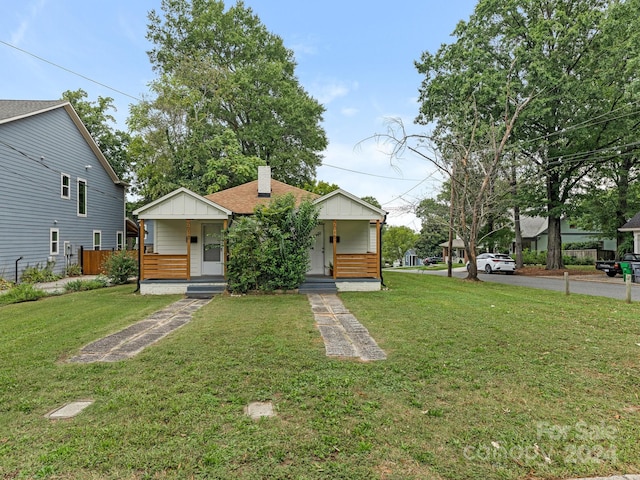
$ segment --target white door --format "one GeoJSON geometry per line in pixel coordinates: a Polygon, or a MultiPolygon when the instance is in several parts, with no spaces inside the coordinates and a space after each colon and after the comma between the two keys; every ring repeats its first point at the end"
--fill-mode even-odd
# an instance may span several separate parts
{"type": "Polygon", "coordinates": [[[311,247],[310,256],[310,268],[308,273],[314,275],[324,275],[325,271],[324,258],[324,234],[323,236],[324,229],[322,225],[319,225],[312,231],[315,238],[313,246],[311,247]]]}
{"type": "Polygon", "coordinates": [[[222,224],[203,224],[202,227],[202,275],[223,275],[223,255],[222,224]]]}

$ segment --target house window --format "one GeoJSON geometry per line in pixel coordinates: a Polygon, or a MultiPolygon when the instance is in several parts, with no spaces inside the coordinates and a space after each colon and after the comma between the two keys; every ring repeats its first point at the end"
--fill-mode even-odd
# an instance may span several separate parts
{"type": "Polygon", "coordinates": [[[50,255],[58,255],[59,253],[59,229],[55,228],[51,228],[50,231],[50,255]]]}
{"type": "Polygon", "coordinates": [[[77,208],[77,212],[78,216],[87,216],[87,184],[86,180],[78,179],[77,208]]]}
{"type": "Polygon", "coordinates": [[[119,231],[116,234],[116,249],[119,250],[123,250],[123,232],[119,231]]]}
{"type": "Polygon", "coordinates": [[[101,231],[97,230],[93,230],[93,249],[96,250],[101,250],[101,231]]]}
{"type": "Polygon", "coordinates": [[[61,174],[61,198],[68,199],[70,198],[70,176],[66,174],[61,174]]]}

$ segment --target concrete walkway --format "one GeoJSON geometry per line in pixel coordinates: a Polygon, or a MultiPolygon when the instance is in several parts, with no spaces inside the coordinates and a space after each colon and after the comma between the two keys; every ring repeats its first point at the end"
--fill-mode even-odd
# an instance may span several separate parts
{"type": "Polygon", "coordinates": [[[316,324],[324,340],[326,355],[333,357],[348,357],[359,358],[364,361],[379,360],[386,360],[386,354],[369,334],[368,330],[346,309],[336,294],[309,294],[308,298],[313,312],[316,324]]]}
{"type": "Polygon", "coordinates": [[[122,330],[87,345],[80,350],[80,354],[67,360],[74,363],[113,362],[131,358],[148,346],[158,341],[177,329],[189,322],[192,318],[193,313],[208,303],[211,299],[181,299],[144,319],[122,330]]]}

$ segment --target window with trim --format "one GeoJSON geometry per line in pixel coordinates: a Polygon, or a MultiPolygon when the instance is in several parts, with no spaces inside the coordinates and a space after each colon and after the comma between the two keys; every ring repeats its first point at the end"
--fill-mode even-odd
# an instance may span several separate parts
{"type": "Polygon", "coordinates": [[[101,250],[101,231],[97,230],[93,230],[93,244],[94,250],[101,250]]]}
{"type": "Polygon", "coordinates": [[[119,250],[123,250],[123,232],[119,231],[116,234],[116,249],[119,250]]]}
{"type": "Polygon", "coordinates": [[[64,174],[61,174],[61,198],[68,199],[70,198],[70,176],[66,174],[62,173],[64,174]]]}
{"type": "Polygon", "coordinates": [[[59,253],[59,229],[55,228],[51,228],[50,231],[50,255],[58,255],[59,253]]]}
{"type": "Polygon", "coordinates": [[[87,184],[86,180],[78,178],[77,183],[78,183],[77,202],[78,203],[77,208],[77,212],[78,216],[87,216],[87,184]]]}

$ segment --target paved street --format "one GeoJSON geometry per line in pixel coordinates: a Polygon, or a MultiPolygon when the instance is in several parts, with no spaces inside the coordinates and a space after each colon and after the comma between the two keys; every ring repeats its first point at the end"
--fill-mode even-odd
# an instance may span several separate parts
{"type": "MultiPolygon", "coordinates": [[[[605,297],[626,300],[626,286],[621,276],[610,278],[604,274],[600,275],[569,276],[570,293],[605,297]]],[[[526,287],[565,292],[565,278],[527,276],[496,274],[489,274],[479,273],[478,278],[483,281],[515,285],[526,287]]],[[[446,276],[448,271],[404,270],[398,269],[398,271],[411,273],[446,276]]],[[[633,302],[640,301],[640,284],[631,283],[631,298],[633,302]]],[[[461,279],[467,276],[466,268],[454,268],[453,276],[461,279]]]]}

